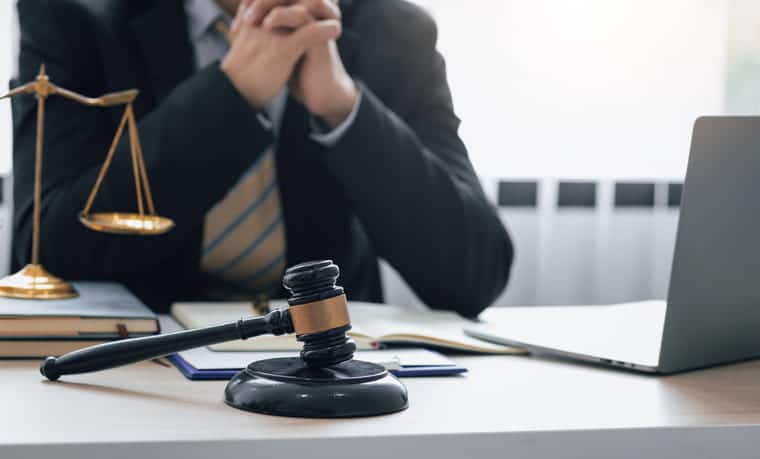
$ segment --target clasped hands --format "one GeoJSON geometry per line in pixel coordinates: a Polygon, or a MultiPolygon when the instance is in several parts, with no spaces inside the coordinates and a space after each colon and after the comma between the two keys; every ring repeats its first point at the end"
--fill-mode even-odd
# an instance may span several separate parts
{"type": "Polygon", "coordinates": [[[358,90],[352,78],[347,74],[337,50],[336,40],[342,32],[341,13],[336,0],[241,0],[230,29],[231,47],[221,64],[221,68],[237,89],[254,107],[265,108],[286,85],[293,96],[301,102],[311,113],[332,127],[336,127],[350,115],[358,97],[358,90]]]}

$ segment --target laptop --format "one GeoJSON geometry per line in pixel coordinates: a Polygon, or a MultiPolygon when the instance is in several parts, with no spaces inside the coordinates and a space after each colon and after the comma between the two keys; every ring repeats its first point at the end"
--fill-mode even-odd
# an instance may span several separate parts
{"type": "Polygon", "coordinates": [[[702,117],[695,122],[681,208],[667,300],[596,306],[494,308],[484,313],[485,323],[474,325],[465,331],[472,336],[492,342],[521,347],[536,353],[586,361],[643,372],[666,374],[731,362],[760,357],[760,117],[702,117]]]}

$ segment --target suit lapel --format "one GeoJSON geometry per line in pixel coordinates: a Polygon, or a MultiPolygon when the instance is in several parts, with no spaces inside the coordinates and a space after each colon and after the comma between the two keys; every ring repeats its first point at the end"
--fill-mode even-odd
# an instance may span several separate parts
{"type": "Polygon", "coordinates": [[[160,101],[175,87],[194,72],[194,58],[192,46],[189,40],[183,2],[175,1],[157,1],[130,21],[130,27],[140,52],[146,76],[146,82],[145,87],[150,89],[155,102],[160,101]]]}
{"type": "Polygon", "coordinates": [[[343,32],[337,43],[340,55],[344,65],[348,72],[352,73],[353,64],[356,53],[360,45],[360,36],[358,32],[352,28],[351,19],[353,8],[353,0],[341,0],[340,5],[343,15],[343,32]]]}

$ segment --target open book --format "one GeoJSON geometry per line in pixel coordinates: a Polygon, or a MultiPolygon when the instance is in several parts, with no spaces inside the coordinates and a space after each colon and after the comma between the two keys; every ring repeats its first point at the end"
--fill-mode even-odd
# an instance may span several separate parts
{"type": "MultiPolygon", "coordinates": [[[[397,306],[351,301],[348,306],[353,329],[349,332],[360,350],[372,349],[385,344],[402,344],[490,354],[508,354],[523,353],[522,350],[482,341],[466,335],[463,330],[474,323],[451,312],[411,310],[397,306]]],[[[255,314],[250,303],[209,303],[177,303],[172,306],[172,314],[184,327],[192,328],[202,327],[230,321],[255,314]]],[[[263,336],[244,341],[238,340],[211,346],[211,349],[219,351],[255,351],[300,350],[302,346],[292,334],[288,336],[263,336]]],[[[271,301],[270,308],[287,308],[286,301],[271,301]]]]}

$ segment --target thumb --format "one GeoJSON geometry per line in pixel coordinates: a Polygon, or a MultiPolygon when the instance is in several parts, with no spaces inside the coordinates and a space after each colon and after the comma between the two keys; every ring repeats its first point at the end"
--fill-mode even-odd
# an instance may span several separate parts
{"type": "Polygon", "coordinates": [[[324,43],[338,38],[343,30],[340,21],[331,19],[329,20],[313,21],[303,26],[292,33],[288,39],[290,49],[294,54],[299,55],[308,48],[316,44],[324,43]]]}

